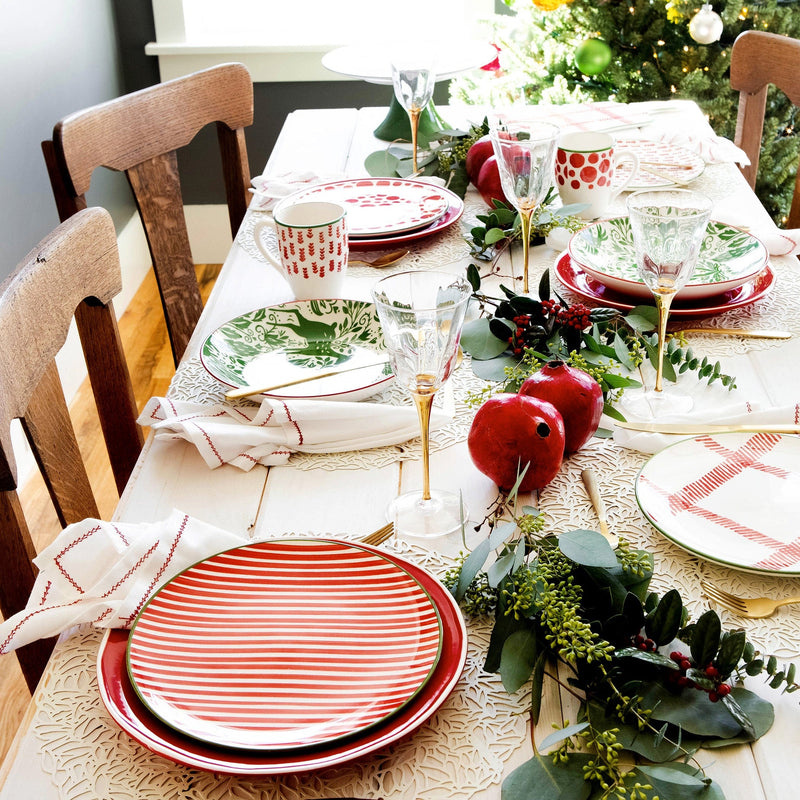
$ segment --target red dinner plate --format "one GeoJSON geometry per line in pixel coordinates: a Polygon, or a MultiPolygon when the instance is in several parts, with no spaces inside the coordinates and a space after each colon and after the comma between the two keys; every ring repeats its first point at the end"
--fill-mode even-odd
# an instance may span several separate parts
{"type": "MultiPolygon", "coordinates": [[[[670,310],[670,316],[696,317],[709,316],[751,304],[764,297],[772,289],[775,282],[775,274],[768,264],[754,279],[723,294],[691,301],[675,301],[670,310]]],[[[625,310],[629,310],[646,302],[645,300],[626,296],[609,288],[590,277],[564,252],[556,260],[555,273],[562,284],[581,298],[602,306],[625,310]]]]}
{"type": "Polygon", "coordinates": [[[438,710],[453,690],[463,670],[466,658],[466,630],[461,613],[453,597],[438,580],[421,568],[398,556],[358,543],[365,550],[380,554],[411,574],[428,593],[440,613],[442,624],[442,647],[439,660],[430,678],[415,697],[387,720],[362,732],[332,743],[275,752],[229,749],[203,742],[184,735],[159,720],[143,704],[130,683],[126,667],[126,655],[129,633],[125,630],[109,630],[101,643],[97,661],[98,685],[102,700],[115,722],[134,739],[152,751],[183,765],[221,773],[244,775],[274,775],[308,771],[330,767],[366,755],[390,744],[413,732],[438,710]]]}
{"type": "Polygon", "coordinates": [[[295,538],[262,541],[220,552],[188,568],[157,590],[137,617],[129,635],[128,670],[134,687],[151,712],[178,731],[210,743],[252,750],[294,749],[328,743],[363,731],[396,713],[419,692],[434,671],[441,644],[441,619],[427,592],[411,574],[380,554],[343,542],[295,538]]]}

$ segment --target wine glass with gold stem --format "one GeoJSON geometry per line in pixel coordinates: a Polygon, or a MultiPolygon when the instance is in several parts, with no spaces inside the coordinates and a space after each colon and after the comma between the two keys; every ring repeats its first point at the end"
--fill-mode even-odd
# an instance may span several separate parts
{"type": "Polygon", "coordinates": [[[408,113],[411,127],[412,145],[412,173],[417,174],[417,146],[420,115],[432,98],[436,80],[434,69],[434,56],[424,52],[417,52],[401,57],[396,57],[392,62],[392,79],[395,96],[398,102],[408,113]]]}
{"type": "Polygon", "coordinates": [[[658,314],[658,351],[656,375],[654,388],[637,396],[632,396],[625,402],[625,409],[643,418],[650,418],[689,411],[694,406],[691,396],[676,389],[664,392],[663,383],[664,349],[668,317],[673,300],[693,274],[705,235],[712,208],[711,200],[699,192],[682,189],[644,190],[631,194],[627,200],[633,245],[640,277],[653,295],[658,314]]]}
{"type": "Polygon", "coordinates": [[[523,292],[527,294],[529,290],[528,268],[532,219],[535,210],[540,205],[552,183],[554,172],[556,145],[560,129],[552,124],[514,116],[494,119],[490,126],[490,134],[498,166],[502,189],[507,199],[514,205],[520,216],[523,251],[523,292]]]}
{"type": "Polygon", "coordinates": [[[397,382],[412,398],[419,417],[422,445],[422,489],[401,494],[392,503],[387,511],[387,518],[395,523],[397,532],[424,537],[444,535],[459,529],[466,512],[459,494],[431,489],[429,432],[431,411],[435,394],[448,378],[457,364],[460,335],[471,292],[470,284],[462,277],[443,271],[405,271],[377,281],[372,291],[386,346],[397,382]]]}

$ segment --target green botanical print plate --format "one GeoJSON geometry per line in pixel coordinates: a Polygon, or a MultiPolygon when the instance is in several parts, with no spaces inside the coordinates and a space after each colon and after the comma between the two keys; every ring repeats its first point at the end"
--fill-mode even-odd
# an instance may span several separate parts
{"type": "Polygon", "coordinates": [[[325,299],[290,302],[249,312],[222,325],[207,338],[201,350],[201,362],[211,375],[229,386],[266,386],[288,382],[317,373],[364,365],[371,365],[349,372],[287,387],[268,393],[273,397],[324,399],[356,401],[380,391],[393,376],[389,364],[374,364],[386,358],[381,327],[373,304],[354,300],[325,299]]]}
{"type": "MultiPolygon", "coordinates": [[[[709,223],[695,270],[687,285],[677,295],[683,299],[694,299],[719,295],[736,288],[757,275],[767,264],[768,252],[763,243],[748,233],[723,223],[713,221],[709,223]]],[[[572,260],[592,278],[609,287],[626,294],[650,298],[651,294],[639,277],[633,245],[629,218],[623,217],[597,222],[582,229],[573,236],[569,245],[569,253],[572,260]]]]}

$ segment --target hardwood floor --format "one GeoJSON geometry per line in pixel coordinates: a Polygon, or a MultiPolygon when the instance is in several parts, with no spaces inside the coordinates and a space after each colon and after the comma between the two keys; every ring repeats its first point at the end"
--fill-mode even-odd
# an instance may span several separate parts
{"type": "MultiPolygon", "coordinates": [[[[151,270],[119,321],[120,333],[131,373],[137,405],[141,409],[151,396],[164,396],[174,372],[174,368],[155,278],[151,270]]],[[[110,519],[116,506],[118,498],[89,385],[85,380],[70,407],[73,423],[102,519],[110,519]]],[[[28,704],[30,697],[14,655],[0,655],[0,761],[4,758],[28,704]]],[[[61,528],[41,477],[37,473],[21,489],[20,498],[37,550],[41,551],[60,532],[61,528]]],[[[221,267],[217,264],[196,266],[202,296],[205,303],[221,267]]]]}

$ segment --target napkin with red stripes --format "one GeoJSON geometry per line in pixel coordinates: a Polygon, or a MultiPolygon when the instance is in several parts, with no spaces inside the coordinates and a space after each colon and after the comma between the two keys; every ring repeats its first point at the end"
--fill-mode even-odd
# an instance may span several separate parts
{"type": "Polygon", "coordinates": [[[128,628],[150,595],[168,580],[191,565],[217,552],[247,543],[247,535],[229,532],[175,511],[167,519],[154,523],[113,523],[90,518],[68,526],[33,560],[39,572],[26,608],[0,624],[0,653],[6,653],[36,640],[54,636],[78,624],[89,623],[105,628],[128,628]]]}
{"type": "MultiPolygon", "coordinates": [[[[285,464],[293,452],[316,453],[346,452],[402,443],[418,436],[420,431],[417,411],[412,407],[370,403],[336,402],[303,399],[287,401],[265,398],[260,405],[201,404],[155,397],[149,400],[138,420],[140,425],[152,427],[158,439],[180,439],[192,442],[211,469],[229,463],[247,472],[257,464],[269,466],[285,464]]],[[[431,419],[431,430],[436,430],[450,419],[445,413],[434,409],[431,419]]]]}

